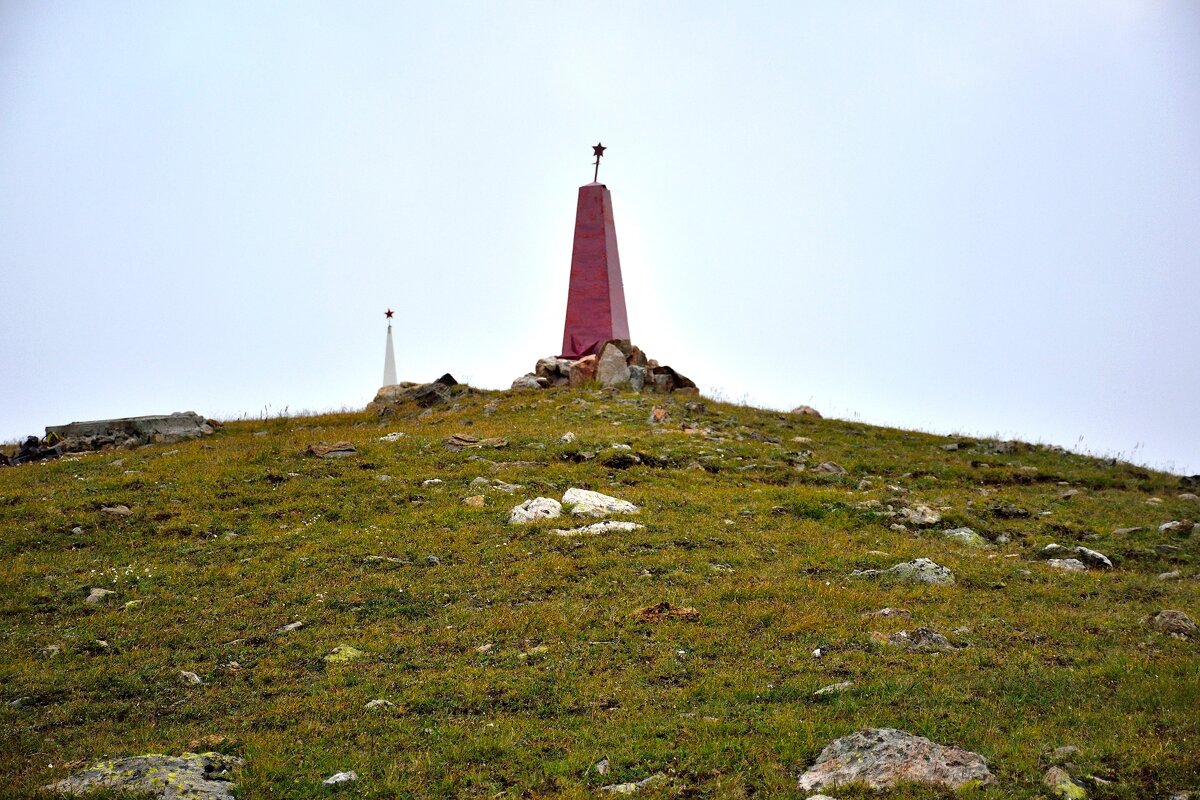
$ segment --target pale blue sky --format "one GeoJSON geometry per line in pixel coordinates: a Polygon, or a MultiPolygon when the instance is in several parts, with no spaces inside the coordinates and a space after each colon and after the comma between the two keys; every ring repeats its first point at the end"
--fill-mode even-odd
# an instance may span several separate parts
{"type": "Polygon", "coordinates": [[[654,3],[8,2],[0,2],[0,437],[9,439],[69,420],[187,410],[218,416],[364,405],[381,380],[385,307],[395,308],[399,376],[424,381],[447,371],[480,387],[503,387],[560,344],[577,186],[591,180],[590,144],[610,147],[600,174],[613,193],[633,341],[721,397],[784,409],[806,402],[831,415],[924,430],[1024,438],[1126,457],[1182,472],[1200,472],[1200,8],[1195,2],[654,3]]]}

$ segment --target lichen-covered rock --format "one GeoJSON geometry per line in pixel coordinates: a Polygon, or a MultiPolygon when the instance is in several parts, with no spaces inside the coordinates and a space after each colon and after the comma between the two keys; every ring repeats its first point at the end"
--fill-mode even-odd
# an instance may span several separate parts
{"type": "Polygon", "coordinates": [[[615,532],[631,532],[646,527],[636,523],[625,521],[605,520],[589,525],[572,529],[556,529],[552,532],[561,536],[591,535],[615,532]]]}
{"type": "Polygon", "coordinates": [[[1087,796],[1086,790],[1074,781],[1066,771],[1056,766],[1051,768],[1043,775],[1043,784],[1049,788],[1054,794],[1067,800],[1084,800],[1087,796]]]}
{"type": "Polygon", "coordinates": [[[913,506],[901,508],[898,513],[908,523],[919,526],[924,526],[933,525],[941,520],[940,514],[927,506],[919,504],[913,506]]]}
{"type": "Polygon", "coordinates": [[[1185,613],[1177,610],[1163,610],[1154,615],[1151,619],[1151,623],[1155,628],[1172,635],[1183,637],[1196,634],[1198,625],[1185,613]]]}
{"type": "Polygon", "coordinates": [[[982,536],[969,527],[961,527],[944,531],[943,537],[971,547],[977,547],[981,548],[990,546],[989,542],[982,536]]]}
{"type": "Polygon", "coordinates": [[[985,759],[977,753],[936,743],[926,738],[888,727],[862,730],[833,741],[822,750],[815,763],[799,779],[799,789],[813,790],[859,783],[874,789],[883,789],[906,783],[922,784],[956,789],[971,784],[985,785],[995,782],[985,759]]]}
{"type": "Polygon", "coordinates": [[[233,793],[232,771],[244,763],[240,758],[215,752],[185,753],[179,756],[152,754],[101,762],[45,788],[49,791],[65,794],[78,795],[101,789],[108,789],[131,793],[145,793],[161,800],[235,800],[233,793]]]}
{"type": "Polygon", "coordinates": [[[898,564],[888,569],[882,570],[871,569],[853,571],[852,576],[872,578],[889,577],[908,582],[924,583],[936,585],[949,585],[954,584],[955,580],[952,572],[947,568],[938,564],[927,558],[919,558],[912,561],[898,564]]]}
{"type": "Polygon", "coordinates": [[[541,519],[549,519],[561,516],[562,507],[559,502],[550,498],[538,497],[524,502],[511,509],[507,524],[526,524],[541,519]]]}
{"type": "Polygon", "coordinates": [[[562,502],[566,504],[573,504],[572,515],[600,517],[613,513],[619,513],[623,514],[636,513],[641,509],[632,503],[609,496],[598,492],[576,488],[571,488],[564,494],[562,502]]]}

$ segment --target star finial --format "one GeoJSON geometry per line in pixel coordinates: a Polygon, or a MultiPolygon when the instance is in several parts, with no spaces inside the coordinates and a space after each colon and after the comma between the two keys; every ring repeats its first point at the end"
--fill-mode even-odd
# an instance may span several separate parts
{"type": "Polygon", "coordinates": [[[600,158],[603,156],[604,152],[607,148],[602,145],[599,141],[593,148],[594,154],[596,159],[595,164],[594,182],[598,182],[598,170],[600,162],[600,158]]]}
{"type": "Polygon", "coordinates": [[[385,312],[385,316],[388,320],[389,319],[393,318],[394,313],[390,308],[385,312]]]}

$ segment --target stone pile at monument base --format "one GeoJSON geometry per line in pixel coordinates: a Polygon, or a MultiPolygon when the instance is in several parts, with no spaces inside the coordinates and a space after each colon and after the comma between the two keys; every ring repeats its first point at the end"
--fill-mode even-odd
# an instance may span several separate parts
{"type": "Polygon", "coordinates": [[[518,378],[512,382],[512,389],[541,389],[566,386],[578,387],[592,381],[598,382],[601,386],[621,388],[639,392],[646,391],[664,394],[678,392],[696,394],[698,390],[695,383],[669,366],[661,365],[628,340],[610,340],[599,349],[598,353],[577,359],[547,357],[538,361],[534,371],[518,378]]]}

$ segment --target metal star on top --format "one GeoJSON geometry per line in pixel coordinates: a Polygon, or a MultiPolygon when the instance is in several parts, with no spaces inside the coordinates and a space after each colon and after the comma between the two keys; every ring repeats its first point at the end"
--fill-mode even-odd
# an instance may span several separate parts
{"type": "Polygon", "coordinates": [[[389,319],[393,318],[394,313],[390,308],[385,312],[385,316],[388,320],[389,319]]]}
{"type": "Polygon", "coordinates": [[[594,182],[598,182],[598,170],[601,156],[602,156],[607,148],[602,145],[599,141],[593,148],[594,154],[596,158],[595,165],[594,182]]]}

